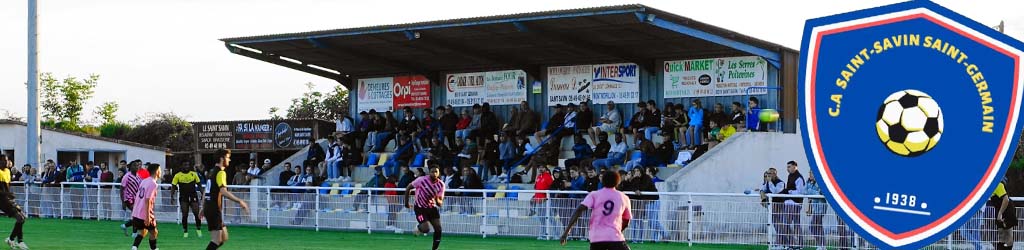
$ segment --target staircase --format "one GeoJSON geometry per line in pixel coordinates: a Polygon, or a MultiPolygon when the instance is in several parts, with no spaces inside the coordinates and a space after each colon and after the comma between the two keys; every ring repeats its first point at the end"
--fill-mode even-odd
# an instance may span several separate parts
{"type": "Polygon", "coordinates": [[[280,173],[284,171],[284,164],[289,162],[293,166],[302,165],[306,159],[310,146],[321,146],[324,150],[325,153],[327,149],[326,145],[327,141],[326,139],[321,139],[312,144],[301,149],[281,162],[278,163],[262,174],[263,180],[258,183],[254,181],[251,185],[274,186],[280,186],[279,179],[280,173]]]}
{"type": "Polygon", "coordinates": [[[801,172],[806,176],[811,173],[804,149],[800,133],[793,134],[769,132],[743,132],[737,133],[722,143],[713,148],[687,166],[668,177],[662,190],[676,192],[729,193],[738,193],[747,190],[757,188],[762,181],[762,173],[770,167],[776,168],[782,178],[786,176],[786,161],[796,161],[801,172]]]}

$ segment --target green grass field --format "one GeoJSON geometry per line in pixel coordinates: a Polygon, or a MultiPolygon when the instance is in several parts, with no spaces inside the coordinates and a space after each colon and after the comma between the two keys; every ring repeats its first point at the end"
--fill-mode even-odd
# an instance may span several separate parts
{"type": "MultiPolygon", "coordinates": [[[[310,230],[290,229],[270,229],[254,227],[230,227],[230,240],[222,249],[286,249],[290,250],[309,249],[366,249],[383,250],[430,249],[431,237],[415,237],[410,234],[399,235],[386,233],[370,234],[355,232],[324,231],[318,232],[310,230]]],[[[58,249],[130,249],[132,240],[121,233],[118,222],[110,221],[61,220],[31,218],[25,225],[25,241],[31,249],[43,250],[58,249]]],[[[542,241],[526,238],[483,238],[471,236],[445,235],[441,249],[482,249],[505,250],[538,249],[589,249],[587,242],[576,241],[560,247],[557,241],[542,241]]],[[[182,238],[180,224],[159,224],[161,233],[158,247],[165,250],[184,249],[204,249],[209,239],[208,233],[204,232],[203,238],[199,239],[192,235],[189,239],[182,238]]],[[[763,249],[766,247],[724,245],[687,247],[687,244],[665,243],[631,244],[633,250],[692,249],[706,250],[717,249],[763,249]]],[[[0,222],[0,233],[5,237],[9,235],[14,220],[3,218],[0,222]]],[[[148,242],[144,240],[139,249],[148,249],[148,242]]],[[[0,249],[8,249],[6,245],[0,249]]]]}

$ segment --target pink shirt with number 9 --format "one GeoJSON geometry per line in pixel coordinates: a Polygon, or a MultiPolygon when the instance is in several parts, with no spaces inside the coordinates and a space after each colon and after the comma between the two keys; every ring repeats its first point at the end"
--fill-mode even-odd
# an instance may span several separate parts
{"type": "Polygon", "coordinates": [[[631,207],[629,198],[623,193],[612,188],[603,188],[587,195],[581,204],[591,209],[591,216],[589,228],[589,236],[590,242],[621,242],[625,241],[624,235],[622,234],[623,220],[631,220],[631,207]]]}

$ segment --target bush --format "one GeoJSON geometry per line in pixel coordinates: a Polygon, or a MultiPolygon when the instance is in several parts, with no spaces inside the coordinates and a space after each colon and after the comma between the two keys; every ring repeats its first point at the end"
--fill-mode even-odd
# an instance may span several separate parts
{"type": "Polygon", "coordinates": [[[125,139],[132,129],[133,129],[131,125],[122,122],[114,121],[114,122],[101,125],[99,129],[100,136],[108,138],[121,139],[125,139]]]}

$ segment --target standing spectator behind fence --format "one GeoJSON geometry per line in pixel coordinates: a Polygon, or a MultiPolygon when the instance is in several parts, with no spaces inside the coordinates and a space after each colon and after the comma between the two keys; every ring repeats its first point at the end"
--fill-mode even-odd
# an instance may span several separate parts
{"type": "MultiPolygon", "coordinates": [[[[806,213],[811,219],[809,227],[810,232],[813,238],[816,249],[821,250],[825,249],[825,238],[823,224],[823,218],[826,212],[827,206],[823,198],[808,198],[808,208],[806,209],[806,213]]],[[[804,188],[803,194],[811,196],[822,195],[821,190],[813,175],[807,177],[807,182],[804,188]]]]}
{"type": "MultiPolygon", "coordinates": [[[[460,189],[484,189],[483,184],[480,178],[476,173],[474,169],[466,166],[463,170],[463,177],[460,189]]],[[[468,198],[459,199],[461,204],[460,210],[460,214],[467,214],[472,215],[476,214],[475,209],[473,205],[473,197],[482,197],[482,193],[478,192],[466,192],[461,195],[468,198]]]]}
{"type": "MultiPolygon", "coordinates": [[[[68,186],[70,190],[69,200],[68,204],[71,211],[71,217],[80,219],[83,218],[83,203],[87,202],[88,199],[85,195],[85,190],[81,189],[85,186],[78,184],[68,186]]],[[[72,160],[66,170],[65,177],[68,182],[84,182],[85,178],[85,170],[83,166],[78,164],[76,160],[72,160]]],[[[91,165],[91,161],[86,164],[91,165]]]]}
{"type": "MultiPolygon", "coordinates": [[[[794,247],[798,247],[802,242],[802,234],[801,219],[800,215],[803,198],[784,198],[783,223],[784,229],[783,233],[787,236],[787,245],[794,247]]],[[[787,166],[788,174],[786,184],[782,194],[793,195],[801,195],[805,185],[805,181],[798,169],[796,161],[788,161],[787,166]]]]}
{"type": "MultiPolygon", "coordinates": [[[[401,205],[399,201],[398,191],[393,190],[389,190],[384,192],[388,203],[387,206],[387,214],[386,229],[394,231],[399,234],[401,230],[397,228],[397,217],[401,209],[401,205]]],[[[394,175],[390,175],[385,183],[385,188],[393,189],[397,188],[397,177],[394,175]]]]}

